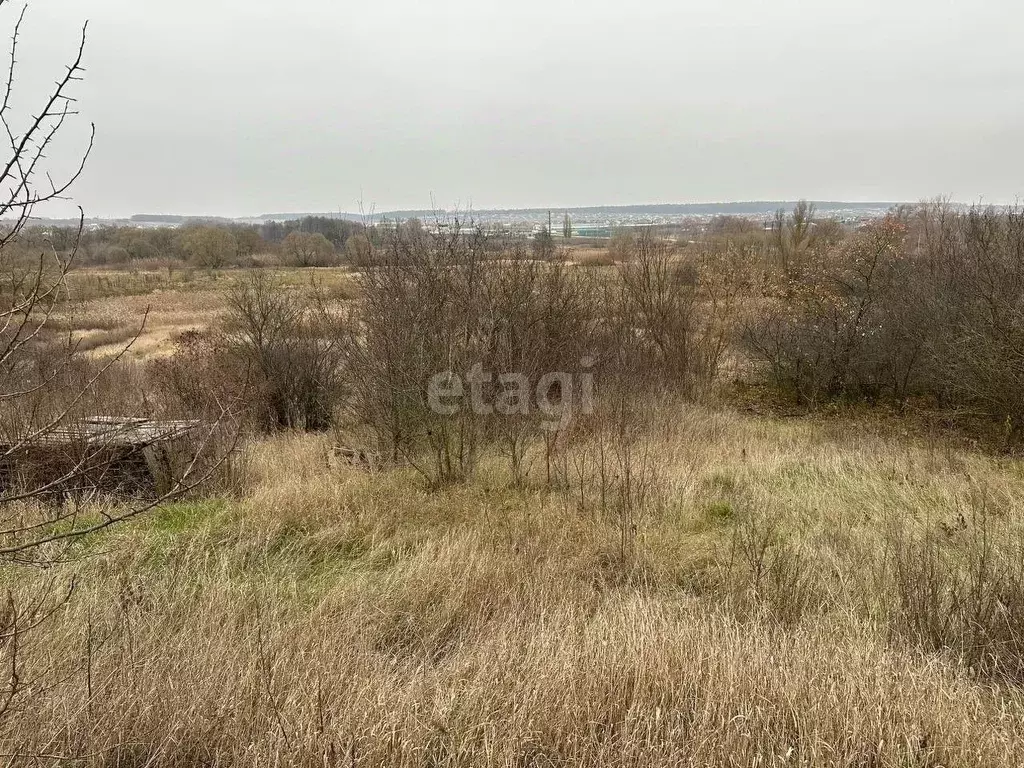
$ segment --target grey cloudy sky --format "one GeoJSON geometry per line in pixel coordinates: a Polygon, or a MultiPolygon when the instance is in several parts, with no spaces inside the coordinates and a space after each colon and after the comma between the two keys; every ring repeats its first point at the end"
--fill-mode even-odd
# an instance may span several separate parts
{"type": "MultiPolygon", "coordinates": [[[[58,72],[82,21],[90,19],[87,80],[77,89],[84,117],[97,123],[96,151],[75,195],[89,215],[108,216],[140,212],[252,214],[275,211],[356,210],[360,199],[379,210],[439,206],[504,207],[768,199],[914,200],[943,194],[967,201],[1011,202],[1024,191],[1024,57],[1020,52],[1024,5],[1017,0],[864,0],[838,3],[831,0],[576,0],[373,0],[366,2],[239,0],[32,0],[26,27],[19,94],[23,103],[58,72]]],[[[87,130],[70,131],[55,158],[68,157],[87,130]]],[[[16,6],[0,10],[8,26],[16,6]]]]}

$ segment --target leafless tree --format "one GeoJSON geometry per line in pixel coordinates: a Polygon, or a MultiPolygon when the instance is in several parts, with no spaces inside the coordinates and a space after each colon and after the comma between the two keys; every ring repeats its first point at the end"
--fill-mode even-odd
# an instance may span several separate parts
{"type": "Polygon", "coordinates": [[[512,259],[489,265],[484,274],[489,341],[483,366],[493,375],[493,386],[487,394],[496,407],[488,424],[488,432],[508,458],[514,481],[522,484],[530,468],[525,462],[527,449],[543,437],[546,480],[552,482],[554,451],[563,448],[570,426],[568,420],[577,416],[583,400],[581,385],[583,376],[594,376],[596,345],[595,324],[598,318],[594,280],[589,273],[568,267],[561,261],[538,262],[534,260],[512,259]],[[562,412],[556,430],[551,416],[537,407],[542,399],[549,410],[562,412]],[[526,402],[521,402],[523,393],[517,391],[516,381],[530,390],[526,402]],[[553,384],[545,392],[545,376],[553,384]],[[567,384],[573,391],[560,391],[567,384]]]}
{"type": "MultiPolygon", "coordinates": [[[[12,102],[22,31],[27,11],[23,8],[14,21],[7,79],[0,108],[0,120],[8,145],[8,157],[0,166],[0,407],[0,564],[48,568],[73,556],[80,539],[133,518],[191,491],[208,477],[224,454],[217,455],[228,413],[192,433],[188,453],[160,487],[129,498],[104,498],[100,489],[123,460],[124,429],[87,429],[84,420],[102,397],[97,384],[118,366],[127,348],[99,365],[84,365],[73,338],[55,330],[53,320],[69,300],[69,275],[78,252],[84,216],[67,253],[49,244],[33,251],[19,242],[37,207],[63,200],[84,169],[93,144],[94,128],[90,128],[80,160],[62,175],[48,163],[59,136],[77,114],[72,90],[82,76],[86,34],[84,26],[76,53],[37,108],[25,120],[18,119],[12,102]],[[48,459],[42,471],[30,471],[41,456],[48,459]]],[[[9,592],[0,606],[0,669],[0,717],[9,710],[24,690],[20,669],[26,639],[70,593],[54,578],[33,598],[18,600],[9,592]]],[[[8,0],[0,0],[0,12],[8,11],[8,0]]]]}
{"type": "Polygon", "coordinates": [[[354,335],[350,336],[348,371],[352,394],[349,404],[350,416],[374,430],[382,454],[412,464],[434,485],[461,481],[473,473],[483,435],[483,420],[470,408],[459,406],[449,415],[430,408],[428,388],[433,377],[448,372],[461,377],[483,358],[487,343],[485,294],[483,290],[485,236],[456,218],[437,227],[434,233],[411,233],[400,228],[389,231],[381,247],[370,250],[357,282],[363,299],[354,335]]]}
{"type": "Polygon", "coordinates": [[[668,244],[654,236],[649,229],[634,234],[628,258],[619,264],[619,287],[605,304],[614,312],[608,325],[614,338],[607,346],[620,361],[616,364],[631,388],[644,381],[669,388],[685,396],[695,396],[713,380],[726,345],[735,287],[721,281],[728,272],[707,270],[673,255],[668,244]]]}
{"type": "Polygon", "coordinates": [[[979,208],[952,214],[940,206],[930,210],[924,251],[920,282],[928,281],[932,324],[927,346],[929,371],[934,390],[955,405],[975,409],[1004,423],[1008,437],[1016,439],[1024,432],[1024,211],[1017,207],[1005,209],[979,208]]]}

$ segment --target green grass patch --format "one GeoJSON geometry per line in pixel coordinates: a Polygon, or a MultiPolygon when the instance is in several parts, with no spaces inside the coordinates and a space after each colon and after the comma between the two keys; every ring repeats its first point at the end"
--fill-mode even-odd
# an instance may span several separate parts
{"type": "Polygon", "coordinates": [[[730,502],[723,500],[717,500],[705,505],[703,509],[703,515],[704,519],[713,524],[722,525],[732,523],[736,516],[736,512],[733,506],[730,502]]]}
{"type": "Polygon", "coordinates": [[[182,534],[192,531],[217,519],[228,507],[228,502],[222,499],[207,499],[196,501],[184,501],[174,502],[157,508],[147,518],[151,529],[161,534],[182,534]]]}

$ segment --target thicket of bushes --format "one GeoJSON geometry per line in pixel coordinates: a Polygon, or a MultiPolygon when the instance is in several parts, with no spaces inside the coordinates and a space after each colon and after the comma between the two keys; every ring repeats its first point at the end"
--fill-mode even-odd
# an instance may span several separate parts
{"type": "Polygon", "coordinates": [[[618,237],[613,269],[589,270],[569,266],[557,253],[539,260],[521,245],[487,237],[456,222],[434,234],[410,225],[385,232],[378,242],[362,241],[357,303],[333,304],[317,290],[286,289],[258,273],[231,295],[230,311],[216,343],[185,348],[174,362],[184,372],[164,376],[186,409],[214,398],[243,397],[254,428],[354,429],[387,460],[412,463],[434,484],[466,479],[474,472],[482,446],[493,446],[506,456],[517,480],[528,474],[530,446],[542,445],[548,479],[553,462],[574,436],[636,416],[637,401],[663,393],[699,399],[717,379],[722,359],[737,352],[761,365],[775,387],[808,405],[832,400],[905,401],[930,398],[939,407],[973,411],[1004,424],[1015,435],[1024,421],[1024,213],[991,209],[958,212],[939,205],[897,211],[850,234],[834,222],[815,222],[811,206],[802,206],[766,231],[729,223],[713,228],[703,247],[676,247],[646,231],[618,237]],[[205,371],[200,380],[220,383],[195,388],[193,371],[205,371]],[[441,383],[442,408],[431,394],[441,383]]]}
{"type": "Polygon", "coordinates": [[[226,319],[214,333],[189,332],[183,335],[172,358],[150,362],[149,377],[159,401],[173,414],[206,417],[227,406],[238,415],[244,429],[264,433],[280,429],[295,429],[317,432],[329,429],[342,391],[346,337],[344,316],[332,311],[316,285],[307,291],[285,289],[267,274],[259,270],[229,293],[226,319]]]}
{"type": "Polygon", "coordinates": [[[368,242],[365,263],[356,278],[360,300],[345,308],[329,302],[315,290],[287,289],[259,272],[231,294],[229,312],[215,339],[188,338],[160,376],[164,392],[185,411],[205,411],[230,398],[246,400],[249,423],[256,429],[299,428],[317,431],[340,426],[362,432],[380,454],[392,461],[413,463],[435,485],[466,479],[473,473],[483,445],[492,445],[507,457],[517,480],[526,476],[528,447],[542,442],[549,480],[553,458],[598,410],[596,400],[635,399],[666,390],[697,398],[713,382],[726,347],[736,284],[707,261],[681,260],[665,243],[645,232],[629,240],[628,257],[611,275],[573,268],[556,253],[542,261],[523,249],[456,224],[435,234],[414,226],[394,228],[376,247],[368,242]],[[444,401],[439,408],[431,393],[440,383],[444,401]],[[447,372],[461,381],[443,379],[447,372]]]}
{"type": "Polygon", "coordinates": [[[838,245],[806,249],[783,269],[773,269],[767,281],[769,300],[743,330],[746,350],[766,365],[775,384],[806,403],[837,399],[896,400],[925,396],[941,407],[967,409],[1005,423],[1009,432],[1018,433],[1024,418],[1024,211],[987,209],[956,211],[939,204],[897,211],[838,245]]]}

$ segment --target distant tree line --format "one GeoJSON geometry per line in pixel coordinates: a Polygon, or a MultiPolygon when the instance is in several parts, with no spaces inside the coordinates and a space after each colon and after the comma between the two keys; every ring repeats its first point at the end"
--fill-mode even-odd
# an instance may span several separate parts
{"type": "Polygon", "coordinates": [[[283,266],[310,267],[336,266],[351,260],[364,250],[364,241],[375,237],[375,228],[349,221],[313,216],[290,221],[269,221],[259,226],[215,221],[193,220],[176,227],[104,226],[82,232],[80,238],[78,227],[43,226],[27,228],[18,246],[26,259],[37,257],[39,252],[53,250],[64,255],[77,246],[76,263],[80,265],[147,268],[181,266],[214,269],[278,264],[283,266]]]}

